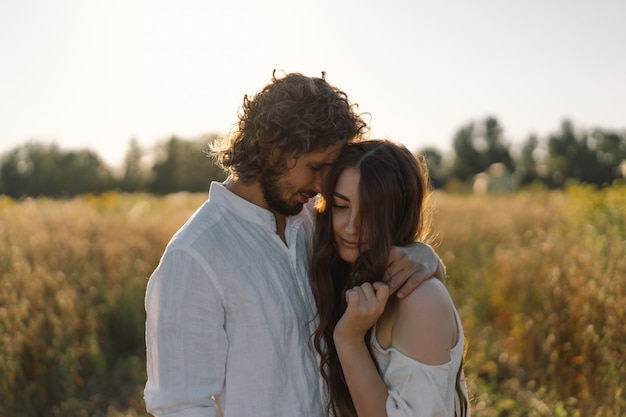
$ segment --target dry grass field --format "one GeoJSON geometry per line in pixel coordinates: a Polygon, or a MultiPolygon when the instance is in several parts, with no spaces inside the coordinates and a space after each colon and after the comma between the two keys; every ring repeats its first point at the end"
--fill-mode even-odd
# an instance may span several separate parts
{"type": "Polygon", "coordinates": [[[505,196],[472,196],[438,195],[436,223],[440,232],[438,250],[448,267],[448,284],[462,315],[470,348],[467,371],[475,397],[473,405],[474,416],[626,416],[626,324],[626,186],[597,191],[590,187],[576,186],[565,192],[528,192],[505,196]]]}
{"type": "MultiPolygon", "coordinates": [[[[504,195],[472,195],[434,194],[437,237],[433,243],[447,266],[448,285],[462,316],[469,344],[466,371],[473,397],[473,416],[626,416],[626,208],[626,185],[599,190],[579,185],[560,192],[535,191],[504,195]]],[[[61,201],[42,199],[18,201],[0,198],[0,416],[91,416],[124,417],[145,415],[141,393],[145,379],[143,298],[147,278],[157,264],[167,240],[207,196],[182,194],[164,196],[108,194],[61,201]]]]}

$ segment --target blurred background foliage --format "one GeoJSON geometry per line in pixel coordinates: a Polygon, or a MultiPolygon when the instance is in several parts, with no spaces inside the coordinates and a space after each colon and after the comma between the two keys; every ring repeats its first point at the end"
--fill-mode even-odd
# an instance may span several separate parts
{"type": "Polygon", "coordinates": [[[0,193],[15,198],[44,196],[57,198],[72,197],[76,195],[88,193],[97,194],[115,190],[123,192],[144,192],[162,195],[179,191],[198,192],[208,191],[209,184],[213,180],[221,181],[226,178],[225,174],[214,162],[208,153],[208,143],[215,139],[216,135],[207,135],[197,139],[189,140],[173,137],[157,145],[152,149],[142,149],[136,140],[131,140],[121,168],[114,169],[106,165],[98,155],[89,150],[63,151],[57,145],[29,142],[3,155],[0,159],[0,193]]]}
{"type": "MultiPolygon", "coordinates": [[[[433,188],[455,191],[499,192],[516,190],[531,185],[554,189],[563,188],[569,180],[598,185],[608,185],[617,179],[626,177],[626,131],[621,132],[598,128],[591,130],[577,129],[571,121],[565,120],[557,131],[543,138],[532,135],[514,147],[505,137],[503,127],[495,117],[487,117],[460,127],[452,139],[451,151],[444,153],[434,146],[412,151],[424,154],[428,160],[433,188]]],[[[224,180],[225,174],[208,154],[209,144],[217,138],[218,134],[208,134],[191,140],[174,136],[148,149],[141,148],[136,140],[131,140],[124,160],[120,167],[108,167],[97,154],[90,150],[66,151],[53,144],[30,142],[11,150],[0,156],[0,193],[14,198],[43,196],[52,197],[69,197],[86,193],[99,193],[116,190],[124,192],[144,192],[162,195],[178,191],[199,192],[207,191],[211,180],[224,180]]]]}
{"type": "Polygon", "coordinates": [[[519,192],[510,196],[438,193],[436,197],[437,214],[435,220],[440,242],[436,247],[447,266],[448,286],[460,310],[470,347],[467,366],[468,379],[475,395],[474,416],[626,416],[626,345],[626,243],[626,185],[620,184],[600,189],[590,185],[571,184],[561,191],[536,190],[519,192]]]}

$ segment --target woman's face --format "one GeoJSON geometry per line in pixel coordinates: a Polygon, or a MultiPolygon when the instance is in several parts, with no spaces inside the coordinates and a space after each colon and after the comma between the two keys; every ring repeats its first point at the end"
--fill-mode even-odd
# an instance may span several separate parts
{"type": "Polygon", "coordinates": [[[360,179],[360,171],[353,167],[348,167],[339,176],[333,195],[332,206],[332,220],[335,244],[338,251],[338,255],[346,262],[353,263],[359,258],[359,243],[360,221],[358,191],[360,179]]]}

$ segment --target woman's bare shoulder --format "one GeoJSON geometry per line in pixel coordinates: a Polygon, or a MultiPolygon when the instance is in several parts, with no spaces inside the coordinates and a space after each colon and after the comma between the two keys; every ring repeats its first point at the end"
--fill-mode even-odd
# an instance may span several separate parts
{"type": "Polygon", "coordinates": [[[453,303],[444,285],[438,279],[429,279],[423,283],[410,294],[398,303],[398,313],[394,327],[392,341],[392,346],[408,356],[422,363],[433,365],[442,364],[449,361],[451,348],[455,345],[458,337],[453,303]]]}

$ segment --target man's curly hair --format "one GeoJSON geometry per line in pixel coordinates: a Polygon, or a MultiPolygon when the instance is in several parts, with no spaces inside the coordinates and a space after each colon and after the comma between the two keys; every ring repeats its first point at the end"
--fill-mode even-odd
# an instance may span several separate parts
{"type": "Polygon", "coordinates": [[[367,124],[355,110],[357,105],[351,104],[346,94],[325,81],[323,72],[322,78],[307,77],[299,73],[290,73],[281,78],[272,77],[272,81],[253,97],[245,96],[239,113],[237,126],[221,145],[216,143],[211,147],[219,165],[244,183],[251,182],[270,165],[276,165],[272,168],[288,169],[285,165],[285,157],[290,156],[297,158],[303,154],[318,150],[337,143],[361,139],[367,130],[367,124]]]}

